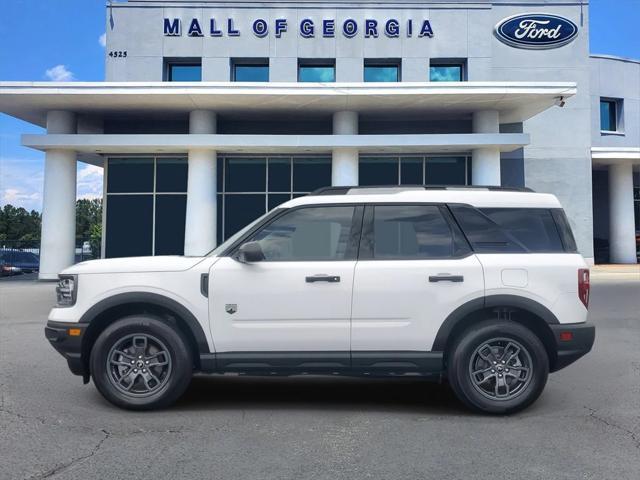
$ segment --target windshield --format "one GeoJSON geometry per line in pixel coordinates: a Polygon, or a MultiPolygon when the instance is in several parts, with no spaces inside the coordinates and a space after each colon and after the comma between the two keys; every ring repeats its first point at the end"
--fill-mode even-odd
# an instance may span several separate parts
{"type": "Polygon", "coordinates": [[[255,220],[234,234],[218,246],[213,250],[206,255],[208,256],[216,256],[226,249],[235,242],[256,225],[262,221],[268,216],[274,213],[277,209],[276,210],[272,210],[259,217],[255,220]]]}

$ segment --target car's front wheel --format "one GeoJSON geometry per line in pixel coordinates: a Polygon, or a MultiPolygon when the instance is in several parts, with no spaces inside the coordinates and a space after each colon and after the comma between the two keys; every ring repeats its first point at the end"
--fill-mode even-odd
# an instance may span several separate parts
{"type": "Polygon", "coordinates": [[[119,320],[110,325],[100,334],[91,351],[90,366],[95,385],[102,395],[112,403],[122,408],[142,410],[166,407],[178,399],[186,389],[190,381],[193,367],[192,357],[186,340],[179,330],[161,319],[148,316],[131,316],[119,320]]]}
{"type": "Polygon", "coordinates": [[[497,320],[487,320],[474,325],[459,336],[448,356],[448,365],[447,372],[450,384],[459,399],[472,409],[489,413],[508,414],[524,409],[536,400],[543,390],[547,380],[549,369],[548,355],[542,342],[532,331],[517,323],[497,320]]]}

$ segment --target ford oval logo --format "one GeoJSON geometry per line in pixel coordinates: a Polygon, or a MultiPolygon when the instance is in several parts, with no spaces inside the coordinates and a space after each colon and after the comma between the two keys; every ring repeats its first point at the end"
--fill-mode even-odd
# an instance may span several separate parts
{"type": "Polygon", "coordinates": [[[500,41],[513,47],[528,49],[547,49],[556,48],[567,44],[574,40],[578,33],[578,26],[571,21],[563,17],[548,14],[529,13],[515,15],[501,20],[495,27],[495,34],[500,41]]]}

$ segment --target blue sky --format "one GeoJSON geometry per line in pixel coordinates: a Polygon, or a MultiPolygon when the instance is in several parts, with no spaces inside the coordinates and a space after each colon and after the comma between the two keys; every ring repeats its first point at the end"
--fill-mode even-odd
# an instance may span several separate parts
{"type": "MultiPolygon", "coordinates": [[[[104,77],[104,48],[101,40],[106,24],[106,0],[3,0],[0,27],[0,81],[45,81],[49,80],[68,81],[101,81],[104,77]]],[[[44,158],[43,153],[20,146],[20,133],[40,133],[41,129],[0,113],[0,206],[7,203],[41,211],[44,158]]],[[[590,32],[591,52],[640,58],[640,42],[638,35],[640,20],[640,0],[592,0],[590,8],[590,32]]],[[[102,186],[102,174],[100,168],[78,163],[78,198],[101,196],[102,186]]]]}

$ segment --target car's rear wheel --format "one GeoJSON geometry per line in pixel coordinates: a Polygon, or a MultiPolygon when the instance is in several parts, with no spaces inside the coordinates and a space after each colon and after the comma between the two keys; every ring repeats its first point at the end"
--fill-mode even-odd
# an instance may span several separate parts
{"type": "Polygon", "coordinates": [[[507,414],[524,409],[536,400],[543,390],[547,380],[549,368],[548,356],[544,346],[538,337],[532,331],[517,323],[497,320],[487,320],[474,325],[459,336],[448,356],[447,372],[450,384],[459,399],[474,410],[490,413],[507,414]]]}
{"type": "Polygon", "coordinates": [[[186,340],[179,330],[161,319],[148,316],[132,316],[116,321],[102,332],[96,341],[91,352],[90,365],[94,383],[102,395],[112,403],[122,408],[142,410],[166,407],[179,398],[185,390],[190,382],[193,366],[192,357],[186,340]]]}

